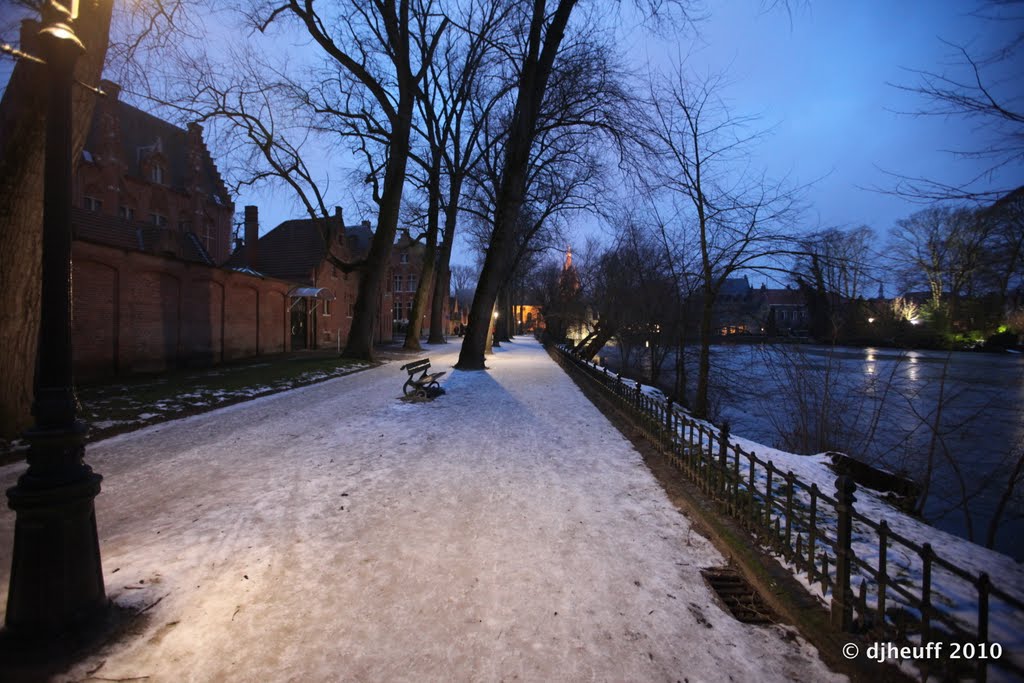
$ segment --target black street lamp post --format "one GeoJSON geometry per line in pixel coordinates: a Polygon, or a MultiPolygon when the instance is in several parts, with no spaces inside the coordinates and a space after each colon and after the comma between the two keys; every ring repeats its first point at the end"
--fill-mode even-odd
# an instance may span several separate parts
{"type": "Polygon", "coordinates": [[[73,69],[84,48],[71,27],[76,14],[76,1],[70,10],[50,1],[44,8],[39,43],[47,66],[49,97],[46,126],[41,302],[34,403],[32,407],[34,426],[24,434],[29,445],[27,470],[7,493],[9,505],[16,515],[13,554],[5,624],[11,634],[33,636],[60,633],[101,613],[107,604],[96,528],[94,498],[99,492],[102,478],[83,462],[86,425],[77,418],[78,404],[73,385],[71,323],[71,242],[70,213],[72,182],[72,103],[73,69]]]}

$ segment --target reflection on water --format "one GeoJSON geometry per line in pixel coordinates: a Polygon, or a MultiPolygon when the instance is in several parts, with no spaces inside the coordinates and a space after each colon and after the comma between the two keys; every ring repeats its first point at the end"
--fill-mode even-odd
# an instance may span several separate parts
{"type": "Polygon", "coordinates": [[[776,345],[772,346],[718,346],[713,349],[712,387],[722,417],[731,421],[735,433],[775,446],[809,454],[828,449],[841,450],[928,483],[924,516],[940,528],[967,537],[970,528],[976,541],[984,544],[994,514],[1002,503],[1003,520],[996,536],[996,548],[1020,560],[1024,558],[1024,547],[1016,540],[1024,536],[1024,484],[1018,486],[1014,495],[1003,502],[1017,459],[1024,455],[1024,356],[883,349],[776,345]]]}

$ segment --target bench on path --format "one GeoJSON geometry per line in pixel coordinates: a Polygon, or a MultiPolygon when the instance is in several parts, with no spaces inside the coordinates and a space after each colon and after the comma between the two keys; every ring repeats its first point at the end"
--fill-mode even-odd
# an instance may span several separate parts
{"type": "Polygon", "coordinates": [[[403,365],[400,369],[408,371],[408,378],[403,387],[403,392],[406,396],[413,394],[419,398],[425,398],[431,394],[435,396],[443,392],[436,380],[447,373],[445,371],[433,373],[428,373],[430,366],[430,360],[426,358],[403,365]],[[422,373],[416,378],[416,373],[422,373]]]}

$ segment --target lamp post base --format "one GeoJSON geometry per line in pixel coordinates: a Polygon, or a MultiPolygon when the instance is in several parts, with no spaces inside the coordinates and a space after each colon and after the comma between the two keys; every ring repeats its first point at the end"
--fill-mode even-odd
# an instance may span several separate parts
{"type": "Polygon", "coordinates": [[[41,487],[22,481],[7,491],[8,505],[16,514],[10,585],[5,623],[10,635],[30,637],[58,634],[90,621],[101,614],[107,606],[97,533],[94,500],[103,477],[82,464],[81,477],[75,481],[51,487],[41,487]]]}

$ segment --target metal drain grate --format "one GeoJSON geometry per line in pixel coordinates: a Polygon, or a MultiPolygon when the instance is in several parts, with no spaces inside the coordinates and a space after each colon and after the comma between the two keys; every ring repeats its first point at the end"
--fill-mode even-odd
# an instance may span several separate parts
{"type": "Polygon", "coordinates": [[[773,614],[761,597],[753,588],[735,569],[729,567],[706,568],[700,571],[707,582],[720,598],[734,617],[740,622],[752,624],[766,624],[775,622],[773,614]]]}

